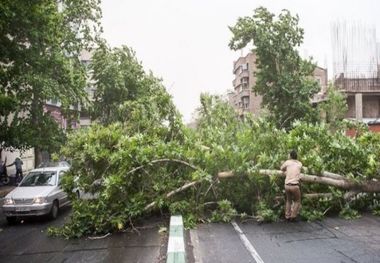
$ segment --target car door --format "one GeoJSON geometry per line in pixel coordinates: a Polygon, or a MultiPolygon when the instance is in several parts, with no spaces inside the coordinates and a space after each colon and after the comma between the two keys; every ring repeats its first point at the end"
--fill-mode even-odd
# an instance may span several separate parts
{"type": "Polygon", "coordinates": [[[60,207],[67,205],[69,203],[69,199],[67,193],[63,190],[61,185],[62,183],[62,179],[65,175],[67,171],[65,170],[61,170],[58,174],[58,189],[59,187],[58,195],[60,207]]]}

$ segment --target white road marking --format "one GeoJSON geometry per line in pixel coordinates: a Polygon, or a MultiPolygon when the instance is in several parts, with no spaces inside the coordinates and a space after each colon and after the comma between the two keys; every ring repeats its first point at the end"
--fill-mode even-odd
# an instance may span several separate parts
{"type": "Polygon", "coordinates": [[[183,240],[183,236],[179,237],[171,237],[173,236],[169,237],[167,253],[174,252],[172,253],[181,252],[185,252],[184,242],[183,240]]]}
{"type": "Polygon", "coordinates": [[[243,244],[245,247],[249,252],[256,262],[257,263],[264,263],[264,262],[257,252],[253,246],[247,238],[243,232],[235,221],[232,221],[231,223],[235,230],[239,235],[239,237],[243,243],[243,244]]]}
{"type": "Polygon", "coordinates": [[[193,250],[194,262],[197,263],[203,263],[201,255],[201,252],[200,243],[197,230],[193,229],[191,230],[190,231],[190,235],[191,243],[193,246],[193,250]]]}
{"type": "Polygon", "coordinates": [[[171,216],[170,220],[170,224],[171,226],[174,225],[183,225],[182,216],[171,216]]]}

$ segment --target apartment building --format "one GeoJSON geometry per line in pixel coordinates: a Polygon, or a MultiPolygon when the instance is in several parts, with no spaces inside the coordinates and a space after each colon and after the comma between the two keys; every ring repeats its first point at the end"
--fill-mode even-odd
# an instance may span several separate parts
{"type": "MultiPolygon", "coordinates": [[[[252,89],[256,83],[256,78],[254,73],[257,71],[256,62],[256,55],[253,51],[244,56],[240,57],[233,64],[233,69],[234,79],[232,83],[233,85],[233,91],[231,91],[227,94],[229,102],[236,110],[240,116],[241,116],[248,112],[252,113],[254,117],[259,117],[262,112],[263,108],[261,107],[262,97],[254,93],[252,89]]],[[[314,71],[313,76],[316,79],[320,86],[320,91],[311,99],[311,103],[317,103],[325,99],[325,96],[328,84],[328,78],[327,69],[322,68],[317,66],[314,71]]]]}
{"type": "Polygon", "coordinates": [[[248,112],[252,113],[254,116],[258,117],[263,109],[261,107],[262,97],[256,94],[252,91],[252,87],[256,84],[256,79],[254,73],[257,69],[256,64],[256,55],[253,51],[244,56],[240,57],[233,64],[233,73],[235,77],[232,83],[233,85],[233,91],[228,93],[228,98],[229,102],[237,111],[239,115],[243,115],[248,112]]]}

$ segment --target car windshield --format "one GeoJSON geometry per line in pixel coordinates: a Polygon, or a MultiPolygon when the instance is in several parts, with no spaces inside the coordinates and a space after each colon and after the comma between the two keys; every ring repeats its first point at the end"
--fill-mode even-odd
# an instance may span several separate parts
{"type": "Polygon", "coordinates": [[[46,171],[42,172],[32,172],[27,175],[21,183],[20,186],[52,186],[56,184],[57,176],[57,172],[55,171],[46,171]]]}

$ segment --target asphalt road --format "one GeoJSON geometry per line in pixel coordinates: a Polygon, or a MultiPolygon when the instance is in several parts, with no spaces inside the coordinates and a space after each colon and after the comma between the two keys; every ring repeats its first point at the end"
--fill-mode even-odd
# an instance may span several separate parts
{"type": "MultiPolygon", "coordinates": [[[[345,263],[358,262],[362,263],[371,262],[380,262],[380,218],[368,214],[357,220],[346,220],[338,218],[328,218],[321,222],[303,222],[291,223],[283,222],[267,224],[259,224],[252,222],[236,222],[235,227],[231,224],[201,224],[195,230],[185,231],[187,259],[187,263],[227,263],[264,262],[268,263],[327,262],[338,262],[345,263]]],[[[0,208],[0,263],[25,262],[29,263],[38,262],[118,262],[161,263],[165,262],[167,235],[158,234],[159,227],[168,225],[168,219],[153,219],[149,221],[145,221],[139,233],[131,232],[113,234],[104,239],[92,240],[86,238],[71,240],[48,237],[46,233],[48,226],[61,226],[70,214],[70,207],[60,211],[59,219],[52,221],[45,219],[30,219],[12,226],[8,226],[0,208]]]]}
{"type": "Polygon", "coordinates": [[[197,229],[189,231],[195,262],[210,263],[232,263],[237,262],[241,263],[250,262],[290,263],[305,262],[311,263],[316,262],[339,262],[343,263],[358,262],[362,263],[371,262],[380,262],[380,217],[366,215],[356,220],[346,220],[338,218],[328,218],[321,222],[303,222],[291,223],[283,222],[260,225],[252,222],[245,223],[237,222],[238,226],[249,243],[258,255],[259,259],[255,258],[245,245],[235,228],[230,224],[208,224],[200,225],[197,229]]]}
{"type": "Polygon", "coordinates": [[[86,238],[71,240],[65,240],[61,238],[56,238],[48,237],[46,233],[49,226],[55,226],[62,225],[70,213],[70,207],[60,211],[58,219],[54,221],[39,218],[37,219],[30,219],[12,226],[7,225],[4,215],[0,211],[0,262],[8,263],[17,262],[17,263],[68,262],[132,262],[147,263],[162,262],[165,255],[166,236],[158,233],[159,226],[168,224],[167,220],[153,220],[144,224],[144,228],[140,229],[140,233],[130,232],[113,234],[104,239],[92,240],[86,238]]]}

